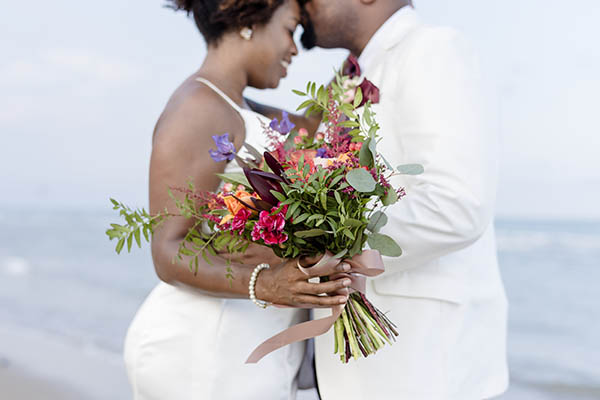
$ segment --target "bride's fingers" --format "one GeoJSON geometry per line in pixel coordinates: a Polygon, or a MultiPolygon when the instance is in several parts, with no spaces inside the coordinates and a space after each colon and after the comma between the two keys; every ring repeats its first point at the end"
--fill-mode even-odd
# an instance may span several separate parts
{"type": "Polygon", "coordinates": [[[341,279],[325,282],[319,283],[299,282],[298,289],[303,293],[313,294],[315,295],[334,292],[340,289],[340,294],[345,294],[341,291],[346,290],[347,295],[347,287],[351,285],[351,280],[348,278],[341,279]]]}
{"type": "Polygon", "coordinates": [[[294,304],[291,304],[295,307],[303,307],[310,306],[307,308],[325,308],[337,305],[342,305],[346,303],[348,298],[347,295],[341,296],[343,295],[332,296],[334,297],[327,296],[305,295],[303,294],[294,296],[293,300],[294,304]]]}

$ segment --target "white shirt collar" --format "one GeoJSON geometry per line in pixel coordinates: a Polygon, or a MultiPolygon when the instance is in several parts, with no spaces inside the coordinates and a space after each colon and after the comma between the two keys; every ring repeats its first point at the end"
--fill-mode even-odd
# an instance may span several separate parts
{"type": "Polygon", "coordinates": [[[370,66],[381,51],[386,49],[391,45],[397,43],[399,35],[402,35],[408,31],[407,27],[417,19],[416,12],[412,6],[408,5],[398,10],[391,16],[379,28],[371,38],[365,47],[358,60],[360,67],[368,70],[370,66]],[[405,28],[399,30],[397,28],[405,28]]]}

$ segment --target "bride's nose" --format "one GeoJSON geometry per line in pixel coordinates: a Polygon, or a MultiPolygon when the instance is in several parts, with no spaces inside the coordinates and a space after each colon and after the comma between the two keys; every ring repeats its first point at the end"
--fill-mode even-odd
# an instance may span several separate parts
{"type": "Polygon", "coordinates": [[[293,58],[294,57],[298,55],[298,48],[294,40],[292,40],[292,45],[290,49],[290,54],[293,58]]]}

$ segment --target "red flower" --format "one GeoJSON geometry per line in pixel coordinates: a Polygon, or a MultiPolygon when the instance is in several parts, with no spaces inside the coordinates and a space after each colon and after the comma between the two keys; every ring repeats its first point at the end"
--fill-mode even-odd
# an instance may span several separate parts
{"type": "Polygon", "coordinates": [[[235,216],[232,222],[232,230],[237,231],[239,231],[240,236],[242,234],[248,219],[251,216],[252,212],[244,208],[240,210],[239,210],[235,216]]]}
{"type": "Polygon", "coordinates": [[[359,86],[361,89],[363,97],[362,101],[359,107],[361,107],[367,103],[370,100],[373,105],[379,103],[380,98],[379,89],[372,82],[365,78],[359,86]]]}
{"type": "Polygon", "coordinates": [[[361,75],[361,71],[360,67],[358,63],[358,59],[353,55],[351,53],[345,61],[342,68],[342,75],[347,76],[350,78],[353,78],[361,75]]]}

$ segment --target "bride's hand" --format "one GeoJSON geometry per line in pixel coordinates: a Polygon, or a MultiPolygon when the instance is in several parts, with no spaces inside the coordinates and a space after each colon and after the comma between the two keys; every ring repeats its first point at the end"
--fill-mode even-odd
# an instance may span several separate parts
{"type": "MultiPolygon", "coordinates": [[[[278,264],[271,264],[270,268],[264,270],[260,273],[256,282],[256,295],[258,299],[281,305],[302,308],[322,308],[345,304],[348,298],[348,287],[351,282],[348,278],[343,277],[339,279],[321,283],[309,283],[309,279],[316,277],[333,275],[340,272],[346,272],[350,270],[350,265],[342,262],[330,267],[319,274],[306,275],[297,266],[298,259],[292,259],[278,264]],[[321,294],[332,294],[326,297],[321,294]]],[[[306,258],[301,261],[303,265],[315,264],[321,257],[306,258]]]]}

